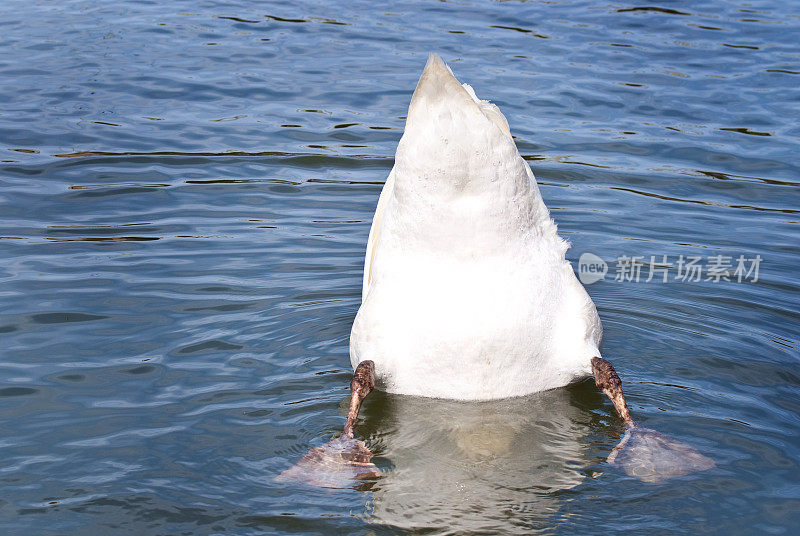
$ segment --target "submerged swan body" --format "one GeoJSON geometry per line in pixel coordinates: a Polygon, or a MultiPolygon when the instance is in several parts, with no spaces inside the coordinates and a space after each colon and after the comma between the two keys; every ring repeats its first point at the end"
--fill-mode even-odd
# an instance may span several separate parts
{"type": "Polygon", "coordinates": [[[398,145],[395,163],[381,194],[367,245],[362,303],[352,329],[350,350],[353,367],[365,360],[374,361],[377,386],[389,392],[443,398],[473,400],[519,396],[564,385],[592,375],[590,359],[600,354],[601,325],[594,305],[564,257],[568,245],[558,235],[528,164],[520,157],[504,116],[495,105],[479,100],[470,86],[460,84],[445,63],[432,53],[412,98],[404,134],[398,145]]]}
{"type": "Polygon", "coordinates": [[[391,393],[460,400],[486,400],[516,397],[561,386],[593,375],[598,388],[610,398],[627,429],[623,439],[607,459],[643,481],[653,482],[711,468],[715,463],[689,446],[634,423],[624,396],[620,379],[611,363],[600,357],[601,325],[594,305],[565,258],[566,242],[559,237],[528,164],[520,157],[505,118],[494,104],[478,99],[470,86],[460,84],[443,61],[432,53],[411,100],[405,131],[397,150],[395,164],[380,195],[366,250],[362,303],[351,331],[350,354],[354,368],[348,417],[341,436],[307,454],[280,477],[322,486],[338,487],[341,482],[380,476],[367,445],[354,436],[360,405],[375,386],[391,393]]]}

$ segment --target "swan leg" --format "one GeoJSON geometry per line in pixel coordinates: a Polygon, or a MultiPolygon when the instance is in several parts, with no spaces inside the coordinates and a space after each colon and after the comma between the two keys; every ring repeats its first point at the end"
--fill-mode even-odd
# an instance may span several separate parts
{"type": "Polygon", "coordinates": [[[624,397],[621,381],[610,362],[598,357],[593,357],[591,362],[596,384],[601,391],[609,397],[620,416],[624,419],[627,429],[621,441],[612,451],[607,460],[610,465],[621,466],[627,474],[645,482],[657,482],[667,479],[709,469],[715,466],[715,462],[692,447],[654,430],[635,425],[624,397]]]}
{"type": "Polygon", "coordinates": [[[596,385],[603,393],[607,395],[626,424],[633,424],[633,422],[624,395],[622,388],[622,383],[614,368],[610,362],[600,357],[594,357],[590,360],[596,385]]]}
{"type": "Polygon", "coordinates": [[[351,397],[347,420],[342,435],[319,447],[313,448],[293,466],[277,476],[277,481],[296,481],[315,486],[333,488],[343,488],[350,487],[356,481],[378,477],[381,471],[371,462],[372,454],[363,441],[354,438],[353,430],[363,399],[374,389],[374,363],[370,361],[363,361],[356,368],[351,384],[351,397]]]}
{"type": "Polygon", "coordinates": [[[359,363],[354,372],[354,375],[350,385],[351,393],[351,399],[346,423],[343,430],[343,435],[352,438],[354,437],[353,428],[357,419],[360,408],[363,401],[369,393],[373,390],[375,382],[374,371],[374,362],[370,360],[366,360],[359,363]]]}

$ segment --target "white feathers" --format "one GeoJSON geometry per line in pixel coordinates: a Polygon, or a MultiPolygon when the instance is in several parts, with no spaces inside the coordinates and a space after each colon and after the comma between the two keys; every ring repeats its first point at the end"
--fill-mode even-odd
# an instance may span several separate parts
{"type": "Polygon", "coordinates": [[[375,362],[378,385],[391,392],[458,399],[486,399],[516,396],[563,385],[590,374],[590,358],[598,353],[601,329],[595,308],[564,257],[567,245],[557,234],[528,164],[521,158],[512,139],[506,119],[495,105],[477,98],[470,85],[461,85],[439,57],[432,53],[415,90],[393,168],[381,194],[367,245],[362,303],[351,333],[352,365],[369,358],[375,362]]]}

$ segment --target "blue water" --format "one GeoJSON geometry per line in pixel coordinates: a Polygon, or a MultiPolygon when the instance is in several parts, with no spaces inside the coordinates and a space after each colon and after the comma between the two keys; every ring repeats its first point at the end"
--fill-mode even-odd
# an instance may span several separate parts
{"type": "Polygon", "coordinates": [[[793,2],[469,2],[325,3],[68,1],[35,3],[7,0],[0,7],[0,526],[2,534],[531,534],[794,534],[800,524],[800,271],[800,182],[799,155],[800,11],[793,2]],[[459,77],[505,112],[522,155],[530,162],[577,270],[580,255],[591,252],[609,265],[605,279],[587,285],[605,326],[604,352],[623,378],[633,414],[642,423],[693,445],[716,462],[715,469],[657,484],[642,483],[604,462],[623,430],[619,417],[591,381],[517,400],[459,404],[375,393],[366,400],[357,428],[385,474],[377,480],[333,491],[273,480],[275,476],[342,429],[350,374],[347,337],[360,300],[363,255],[371,217],[402,131],[410,95],[430,50],[439,52],[459,77]],[[730,257],[729,281],[708,279],[712,256],[730,257]],[[679,258],[700,257],[701,279],[679,278],[679,258]],[[739,255],[759,273],[733,275],[739,255]],[[639,281],[624,266],[629,257],[641,257],[639,281]]]}

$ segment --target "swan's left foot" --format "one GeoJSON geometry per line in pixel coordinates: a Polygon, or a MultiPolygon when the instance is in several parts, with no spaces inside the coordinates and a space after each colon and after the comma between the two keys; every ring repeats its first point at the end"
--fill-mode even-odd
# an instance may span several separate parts
{"type": "Polygon", "coordinates": [[[377,477],[380,473],[379,469],[371,462],[372,454],[362,441],[343,435],[322,446],[311,449],[299,462],[279,475],[277,481],[283,481],[292,480],[319,487],[334,488],[344,488],[351,487],[355,481],[377,477]]]}
{"type": "Polygon", "coordinates": [[[354,438],[353,430],[362,402],[374,387],[374,363],[370,361],[363,361],[356,368],[351,385],[351,398],[347,421],[341,436],[320,447],[312,449],[295,465],[279,475],[278,480],[294,480],[321,487],[342,488],[351,486],[354,480],[363,480],[379,476],[380,470],[371,462],[372,454],[363,442],[354,438]]]}
{"type": "Polygon", "coordinates": [[[631,416],[623,393],[621,381],[610,362],[598,357],[593,357],[591,362],[596,384],[611,400],[619,414],[624,420],[628,428],[623,438],[606,460],[612,465],[620,466],[629,475],[646,482],[655,482],[713,468],[715,464],[713,460],[701,454],[694,448],[671,438],[654,430],[635,425],[631,416]]]}

